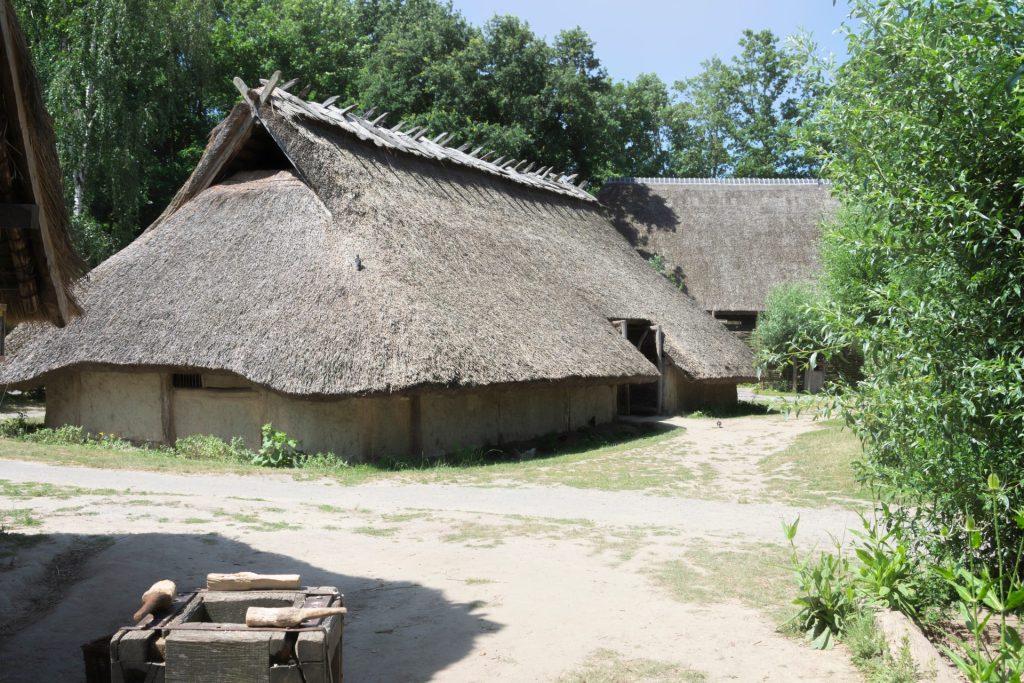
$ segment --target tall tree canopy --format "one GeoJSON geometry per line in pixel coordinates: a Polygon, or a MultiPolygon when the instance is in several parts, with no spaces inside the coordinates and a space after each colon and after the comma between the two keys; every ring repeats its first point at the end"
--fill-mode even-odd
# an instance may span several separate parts
{"type": "Polygon", "coordinates": [[[804,53],[782,44],[772,32],[745,30],[740,41],[741,53],[728,64],[715,57],[704,63],[704,70],[694,78],[676,83],[674,87],[681,99],[668,113],[673,152],[671,168],[674,175],[688,176],[791,177],[813,177],[817,171],[817,163],[798,141],[795,129],[820,95],[822,81],[809,77],[813,72],[805,67],[804,53]]]}
{"type": "Polygon", "coordinates": [[[89,261],[96,263],[126,244],[157,216],[200,156],[207,133],[230,109],[239,97],[230,80],[238,74],[251,84],[277,70],[310,86],[309,97],[321,99],[334,95],[416,125],[494,150],[505,158],[532,159],[596,183],[615,175],[803,175],[811,167],[791,162],[792,103],[799,100],[792,55],[768,32],[744,34],[741,55],[729,65],[713,59],[698,78],[678,86],[676,101],[659,77],[644,73],[632,82],[614,83],[602,65],[592,39],[579,27],[560,32],[549,44],[514,16],[497,16],[480,27],[470,25],[447,1],[425,0],[24,0],[18,6],[53,116],[79,243],[89,261]]]}

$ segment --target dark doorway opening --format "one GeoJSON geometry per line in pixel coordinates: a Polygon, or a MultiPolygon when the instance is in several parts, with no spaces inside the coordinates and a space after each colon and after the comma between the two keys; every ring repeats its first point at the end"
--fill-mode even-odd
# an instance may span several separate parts
{"type": "Polygon", "coordinates": [[[663,335],[659,327],[648,320],[636,319],[612,321],[622,335],[656,367],[661,374],[657,380],[636,384],[620,385],[618,396],[618,414],[623,415],[656,415],[662,412],[664,376],[663,335]]]}

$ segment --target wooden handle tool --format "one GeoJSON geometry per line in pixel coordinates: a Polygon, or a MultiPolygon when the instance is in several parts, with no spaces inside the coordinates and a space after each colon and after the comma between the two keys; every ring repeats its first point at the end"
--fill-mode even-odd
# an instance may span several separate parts
{"type": "Polygon", "coordinates": [[[211,573],[207,575],[207,590],[224,591],[235,591],[281,589],[290,589],[294,590],[300,588],[300,575],[296,574],[270,575],[263,575],[250,572],[240,572],[231,574],[217,573],[211,573]]]}
{"type": "Polygon", "coordinates": [[[297,626],[302,622],[311,619],[347,614],[347,609],[343,607],[301,608],[290,607],[286,608],[271,608],[249,607],[246,613],[245,622],[247,627],[266,627],[289,628],[297,626]]]}
{"type": "Polygon", "coordinates": [[[133,615],[133,619],[136,623],[150,614],[167,609],[172,605],[176,594],[176,586],[173,581],[164,579],[156,582],[141,596],[142,604],[138,611],[133,615]]]}

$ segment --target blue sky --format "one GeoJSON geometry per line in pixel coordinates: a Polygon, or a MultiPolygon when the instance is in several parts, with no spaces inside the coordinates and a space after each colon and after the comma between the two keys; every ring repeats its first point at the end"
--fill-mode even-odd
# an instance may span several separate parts
{"type": "Polygon", "coordinates": [[[841,57],[845,54],[843,37],[835,32],[848,13],[847,0],[796,0],[620,0],[613,2],[598,0],[453,0],[453,5],[472,23],[478,26],[496,14],[513,14],[527,21],[535,33],[552,39],[560,30],[580,25],[597,43],[596,52],[612,77],[618,80],[632,80],[639,73],[654,72],[670,85],[676,80],[697,75],[702,61],[715,55],[728,59],[737,52],[737,43],[744,28],[770,29],[780,36],[788,36],[802,29],[810,31],[823,50],[841,57]]]}

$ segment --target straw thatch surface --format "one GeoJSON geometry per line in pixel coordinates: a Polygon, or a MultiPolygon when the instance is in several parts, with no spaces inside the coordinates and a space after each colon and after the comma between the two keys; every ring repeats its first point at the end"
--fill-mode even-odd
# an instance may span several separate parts
{"type": "Polygon", "coordinates": [[[838,207],[827,184],[810,181],[790,181],[671,179],[625,179],[605,184],[598,199],[610,209],[613,224],[641,253],[662,255],[668,271],[682,274],[688,292],[708,311],[762,311],[768,290],[781,283],[814,279],[820,270],[819,254],[820,224],[838,207]]]}
{"type": "Polygon", "coordinates": [[[345,128],[295,110],[293,97],[276,94],[257,109],[259,124],[249,126],[244,104],[215,132],[203,161],[164,216],[138,240],[92,272],[80,291],[87,313],[64,330],[28,329],[12,334],[12,362],[0,379],[22,383],[69,366],[156,366],[227,370],[283,393],[326,396],[389,393],[414,389],[561,380],[618,382],[656,377],[656,369],[608,323],[611,318],[649,319],[664,326],[669,357],[694,379],[728,381],[752,375],[748,349],[644,263],[608,222],[594,201],[520,182],[476,168],[369,144],[345,128]],[[247,171],[261,163],[250,153],[271,138],[295,169],[247,171]]]}
{"type": "Polygon", "coordinates": [[[71,290],[73,280],[81,273],[82,265],[74,251],[68,234],[69,220],[63,197],[61,173],[57,158],[51,119],[45,109],[36,75],[10,0],[0,0],[0,50],[3,60],[0,72],[0,143],[4,146],[0,158],[4,166],[0,173],[7,174],[0,203],[37,204],[39,230],[4,230],[0,235],[0,302],[7,305],[9,319],[15,322],[27,320],[45,320],[61,325],[80,312],[71,290]]]}

